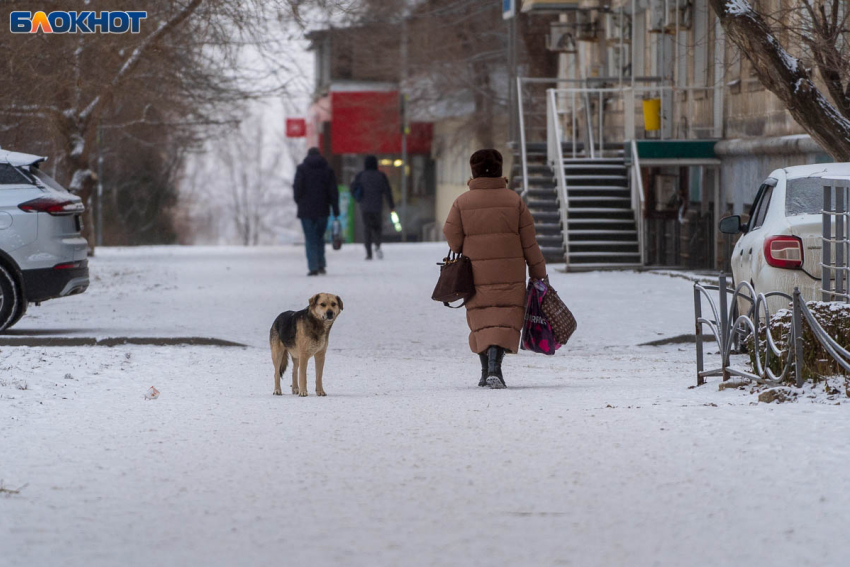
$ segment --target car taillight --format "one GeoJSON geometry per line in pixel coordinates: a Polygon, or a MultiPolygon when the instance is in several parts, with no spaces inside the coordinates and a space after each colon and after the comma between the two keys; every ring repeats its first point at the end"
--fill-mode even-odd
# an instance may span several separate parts
{"type": "Polygon", "coordinates": [[[53,269],[56,270],[73,269],[81,267],[82,263],[81,260],[77,262],[62,263],[54,266],[53,269]]]}
{"type": "Polygon", "coordinates": [[[802,241],[799,237],[786,235],[768,237],[764,243],[764,254],[767,264],[773,267],[791,269],[798,269],[802,267],[803,261],[803,248],[802,241]]]}
{"type": "Polygon", "coordinates": [[[18,208],[26,212],[44,212],[55,216],[70,215],[80,213],[84,211],[84,206],[81,201],[65,199],[58,197],[42,197],[20,204],[18,208]]]}

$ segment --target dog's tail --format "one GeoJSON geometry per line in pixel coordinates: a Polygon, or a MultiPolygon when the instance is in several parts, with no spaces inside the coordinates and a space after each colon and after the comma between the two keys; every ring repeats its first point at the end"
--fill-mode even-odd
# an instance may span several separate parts
{"type": "Polygon", "coordinates": [[[283,355],[281,359],[279,370],[279,376],[283,376],[288,366],[289,355],[288,354],[288,350],[284,349],[283,355]]]}
{"type": "Polygon", "coordinates": [[[288,350],[280,339],[275,323],[270,330],[270,344],[273,364],[277,367],[274,369],[278,372],[278,376],[283,376],[283,375],[287,368],[289,355],[288,350]]]}

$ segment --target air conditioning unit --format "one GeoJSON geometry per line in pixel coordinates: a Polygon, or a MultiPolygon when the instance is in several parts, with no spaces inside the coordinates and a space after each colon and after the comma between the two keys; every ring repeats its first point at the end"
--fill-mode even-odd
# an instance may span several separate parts
{"type": "Polygon", "coordinates": [[[614,42],[630,42],[631,38],[631,20],[630,16],[621,12],[612,12],[605,15],[605,24],[606,38],[609,43],[614,42]]]}
{"type": "Polygon", "coordinates": [[[576,21],[575,25],[576,31],[576,37],[578,41],[594,42],[598,40],[597,28],[598,29],[597,21],[593,17],[591,10],[580,10],[576,12],[576,21]]]}
{"type": "Polygon", "coordinates": [[[552,22],[550,25],[550,32],[547,36],[547,50],[552,51],[566,53],[577,53],[577,47],[573,24],[562,22],[552,22]]]}

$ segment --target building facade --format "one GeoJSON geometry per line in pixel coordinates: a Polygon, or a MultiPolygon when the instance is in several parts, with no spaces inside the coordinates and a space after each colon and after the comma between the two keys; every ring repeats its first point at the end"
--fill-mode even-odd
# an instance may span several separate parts
{"type": "MultiPolygon", "coordinates": [[[[331,28],[312,32],[307,36],[314,56],[315,78],[313,101],[308,113],[307,126],[308,145],[318,147],[334,169],[343,195],[347,194],[350,184],[357,172],[363,169],[365,155],[376,155],[380,168],[389,179],[397,209],[401,216],[402,232],[396,232],[388,214],[384,218],[384,236],[386,240],[420,241],[435,220],[436,187],[432,151],[433,123],[426,121],[408,120],[405,125],[405,110],[400,93],[399,40],[400,28],[383,23],[342,28],[331,28]]],[[[354,239],[359,242],[363,240],[363,228],[356,204],[350,199],[344,198],[349,203],[354,239]]]]}
{"type": "MultiPolygon", "coordinates": [[[[718,19],[705,0],[613,0],[602,8],[597,1],[523,1],[522,12],[529,17],[558,15],[544,41],[559,57],[558,75],[550,86],[558,89],[556,103],[564,145],[594,146],[613,159],[618,148],[626,166],[630,166],[629,143],[635,139],[643,189],[642,215],[643,251],[640,264],[712,269],[727,266],[731,241],[716,230],[718,219],[730,213],[746,214],[763,179],[777,167],[828,161],[826,153],[811,140],[774,95],[762,87],[746,58],[726,38],[718,19]]],[[[761,8],[779,13],[786,0],[763,0],[761,8]]],[[[526,143],[543,141],[535,131],[526,127],[526,143]]],[[[527,104],[519,109],[527,116],[541,112],[527,104]]],[[[570,264],[570,251],[568,243],[564,251],[570,264]]]]}

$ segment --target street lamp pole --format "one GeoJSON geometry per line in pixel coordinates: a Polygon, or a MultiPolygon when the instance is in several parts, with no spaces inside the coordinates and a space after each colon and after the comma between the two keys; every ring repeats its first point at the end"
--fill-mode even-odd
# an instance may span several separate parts
{"type": "Polygon", "coordinates": [[[405,15],[402,20],[401,33],[401,75],[400,88],[401,134],[402,172],[401,182],[402,204],[401,211],[402,239],[403,243],[407,241],[407,218],[408,190],[408,156],[407,139],[409,131],[407,104],[407,96],[405,92],[408,69],[408,50],[407,27],[407,16],[405,15]]]}

